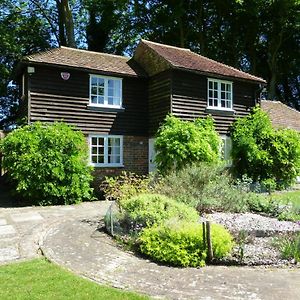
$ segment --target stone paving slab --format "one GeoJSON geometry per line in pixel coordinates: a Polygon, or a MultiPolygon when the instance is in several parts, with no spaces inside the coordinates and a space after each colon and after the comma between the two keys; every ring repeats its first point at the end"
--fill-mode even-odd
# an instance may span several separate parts
{"type": "Polygon", "coordinates": [[[0,258],[0,264],[19,260],[35,258],[40,256],[39,246],[39,242],[52,225],[53,226],[67,219],[81,218],[98,216],[99,219],[104,216],[110,204],[109,202],[99,201],[87,202],[76,205],[62,206],[35,207],[7,208],[0,208],[0,219],[2,223],[0,226],[0,247],[1,251],[0,258]]]}
{"type": "Polygon", "coordinates": [[[18,223],[19,222],[26,222],[39,221],[43,220],[43,217],[37,212],[26,212],[28,213],[21,212],[23,213],[11,214],[10,216],[13,221],[18,223]]]}
{"type": "Polygon", "coordinates": [[[2,218],[0,218],[0,226],[4,225],[8,224],[7,223],[6,219],[2,218]]]}
{"type": "Polygon", "coordinates": [[[286,299],[291,300],[299,300],[300,290],[300,269],[276,268],[210,266],[201,269],[189,268],[174,268],[156,264],[145,259],[140,258],[119,248],[112,239],[98,229],[99,223],[97,219],[83,220],[78,219],[66,221],[51,229],[45,237],[42,247],[44,254],[51,260],[70,269],[78,274],[85,276],[100,283],[148,294],[155,297],[166,299],[212,299],[217,300],[221,299],[278,300],[286,299]]]}
{"type": "Polygon", "coordinates": [[[6,262],[9,261],[18,259],[20,257],[19,254],[18,249],[14,246],[9,246],[11,247],[0,248],[0,263],[6,262]]]}
{"type": "Polygon", "coordinates": [[[16,231],[14,227],[15,226],[9,225],[3,225],[1,226],[0,227],[0,236],[12,235],[16,233],[16,231]]]}

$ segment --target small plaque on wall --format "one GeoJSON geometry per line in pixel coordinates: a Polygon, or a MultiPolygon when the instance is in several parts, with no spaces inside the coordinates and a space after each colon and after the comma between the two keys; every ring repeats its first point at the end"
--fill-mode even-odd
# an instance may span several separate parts
{"type": "Polygon", "coordinates": [[[70,73],[66,72],[61,72],[61,78],[64,80],[68,80],[70,77],[70,73]]]}

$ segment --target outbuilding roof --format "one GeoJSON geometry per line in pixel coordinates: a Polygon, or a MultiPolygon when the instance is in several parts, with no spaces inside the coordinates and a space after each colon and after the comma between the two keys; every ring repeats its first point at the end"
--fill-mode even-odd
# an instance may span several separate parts
{"type": "Polygon", "coordinates": [[[281,102],[277,101],[262,100],[261,103],[261,109],[267,113],[269,115],[273,125],[278,128],[290,128],[296,130],[300,132],[300,112],[286,105],[281,102]]]}

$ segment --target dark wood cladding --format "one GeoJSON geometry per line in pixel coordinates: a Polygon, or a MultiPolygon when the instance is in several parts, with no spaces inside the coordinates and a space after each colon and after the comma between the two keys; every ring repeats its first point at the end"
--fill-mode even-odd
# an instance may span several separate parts
{"type": "Polygon", "coordinates": [[[47,122],[64,121],[72,125],[86,133],[101,133],[127,135],[132,135],[147,136],[148,132],[147,105],[147,81],[143,79],[127,77],[123,78],[123,103],[124,111],[112,111],[108,110],[102,111],[96,111],[88,108],[89,100],[89,73],[73,70],[55,68],[41,66],[35,68],[35,73],[30,76],[30,121],[43,121],[47,122]],[[63,80],[61,77],[61,72],[70,72],[70,80],[63,80]]]}
{"type": "Polygon", "coordinates": [[[171,110],[171,78],[170,71],[166,71],[152,77],[149,80],[148,94],[149,100],[148,108],[149,112],[149,135],[154,136],[165,117],[171,110]]]}
{"type": "Polygon", "coordinates": [[[221,134],[227,134],[230,126],[236,117],[241,117],[247,115],[252,107],[255,105],[255,91],[258,87],[257,85],[244,82],[234,81],[233,84],[233,108],[236,113],[233,114],[222,111],[216,112],[207,111],[207,77],[205,76],[189,72],[174,70],[172,74],[172,113],[177,116],[185,120],[192,120],[199,117],[205,117],[210,114],[214,118],[216,129],[221,134]]]}

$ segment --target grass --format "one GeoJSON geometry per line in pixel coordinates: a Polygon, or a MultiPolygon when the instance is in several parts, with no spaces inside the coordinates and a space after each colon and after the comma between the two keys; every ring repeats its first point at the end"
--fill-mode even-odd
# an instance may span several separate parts
{"type": "Polygon", "coordinates": [[[88,280],[75,275],[70,272],[63,269],[42,259],[39,259],[30,261],[1,266],[0,269],[0,300],[10,299],[19,300],[34,300],[39,299],[48,300],[76,299],[114,300],[118,299],[131,300],[142,300],[149,299],[148,297],[103,286],[97,284],[88,280]]]}
{"type": "Polygon", "coordinates": [[[291,206],[289,210],[285,212],[284,212],[278,217],[281,219],[295,221],[300,221],[300,190],[296,190],[294,191],[289,191],[277,193],[275,193],[270,196],[272,200],[277,201],[282,204],[285,205],[289,205],[291,206]]]}

